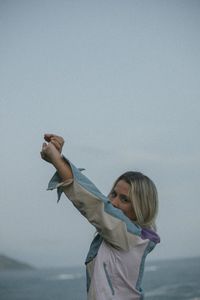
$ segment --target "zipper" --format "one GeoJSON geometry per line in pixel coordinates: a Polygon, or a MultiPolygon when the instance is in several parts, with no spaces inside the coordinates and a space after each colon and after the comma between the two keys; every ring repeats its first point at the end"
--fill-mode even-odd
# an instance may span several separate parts
{"type": "Polygon", "coordinates": [[[107,266],[105,262],[104,261],[103,265],[106,277],[108,284],[111,290],[113,296],[115,294],[112,284],[110,277],[107,270],[107,266]]]}

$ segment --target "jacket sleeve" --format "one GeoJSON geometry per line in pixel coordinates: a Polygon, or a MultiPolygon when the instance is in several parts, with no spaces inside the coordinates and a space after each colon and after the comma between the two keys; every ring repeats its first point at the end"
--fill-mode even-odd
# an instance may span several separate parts
{"type": "Polygon", "coordinates": [[[124,215],[122,211],[114,207],[106,196],[101,193],[94,184],[73,165],[70,161],[63,157],[67,164],[70,165],[73,175],[73,179],[68,180],[63,183],[56,172],[50,181],[48,186],[48,190],[52,190],[57,188],[58,196],[58,202],[63,191],[67,197],[81,213],[97,230],[104,239],[109,243],[115,247],[124,250],[128,250],[131,245],[134,246],[142,242],[141,235],[141,228],[132,222],[129,218],[124,215]]]}

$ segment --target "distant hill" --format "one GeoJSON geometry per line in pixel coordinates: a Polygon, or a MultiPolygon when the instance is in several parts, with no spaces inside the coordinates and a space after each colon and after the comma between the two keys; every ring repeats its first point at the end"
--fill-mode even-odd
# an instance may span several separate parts
{"type": "Polygon", "coordinates": [[[32,266],[26,263],[19,261],[16,260],[8,257],[4,255],[0,255],[0,271],[7,270],[22,270],[35,269],[32,266]]]}

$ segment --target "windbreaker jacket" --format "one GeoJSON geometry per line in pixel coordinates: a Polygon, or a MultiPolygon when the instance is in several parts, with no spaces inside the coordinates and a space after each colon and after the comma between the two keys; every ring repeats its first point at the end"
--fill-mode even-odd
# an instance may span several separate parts
{"type": "Polygon", "coordinates": [[[62,192],[64,192],[67,197],[81,213],[96,229],[98,233],[95,237],[90,247],[86,260],[87,286],[88,300],[134,300],[143,299],[143,293],[141,285],[143,275],[145,259],[147,255],[155,246],[160,240],[158,235],[152,229],[143,229],[134,223],[120,210],[114,207],[106,196],[102,194],[90,180],[85,176],[69,161],[63,157],[70,166],[73,174],[73,178],[62,183],[57,172],[56,172],[50,181],[48,187],[48,191],[57,188],[59,202],[62,192]]]}

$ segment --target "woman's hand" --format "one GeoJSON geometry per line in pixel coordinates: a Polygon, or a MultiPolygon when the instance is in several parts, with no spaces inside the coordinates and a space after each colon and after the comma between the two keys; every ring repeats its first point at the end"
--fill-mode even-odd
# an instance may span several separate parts
{"type": "Polygon", "coordinates": [[[41,158],[46,161],[50,163],[55,164],[55,162],[61,158],[61,155],[59,151],[52,142],[46,143],[44,142],[42,145],[42,149],[40,153],[41,154],[41,158]]]}
{"type": "Polygon", "coordinates": [[[64,140],[62,137],[52,134],[46,134],[45,133],[44,138],[46,142],[43,143],[41,152],[40,152],[42,159],[52,164],[56,169],[57,170],[60,177],[63,181],[70,179],[74,178],[73,177],[72,171],[69,164],[65,161],[61,155],[62,148],[64,144],[64,140]]]}
{"type": "Polygon", "coordinates": [[[45,134],[44,137],[45,141],[49,143],[50,142],[51,142],[61,154],[62,150],[64,143],[64,139],[60,136],[59,136],[52,134],[45,134]]]}

